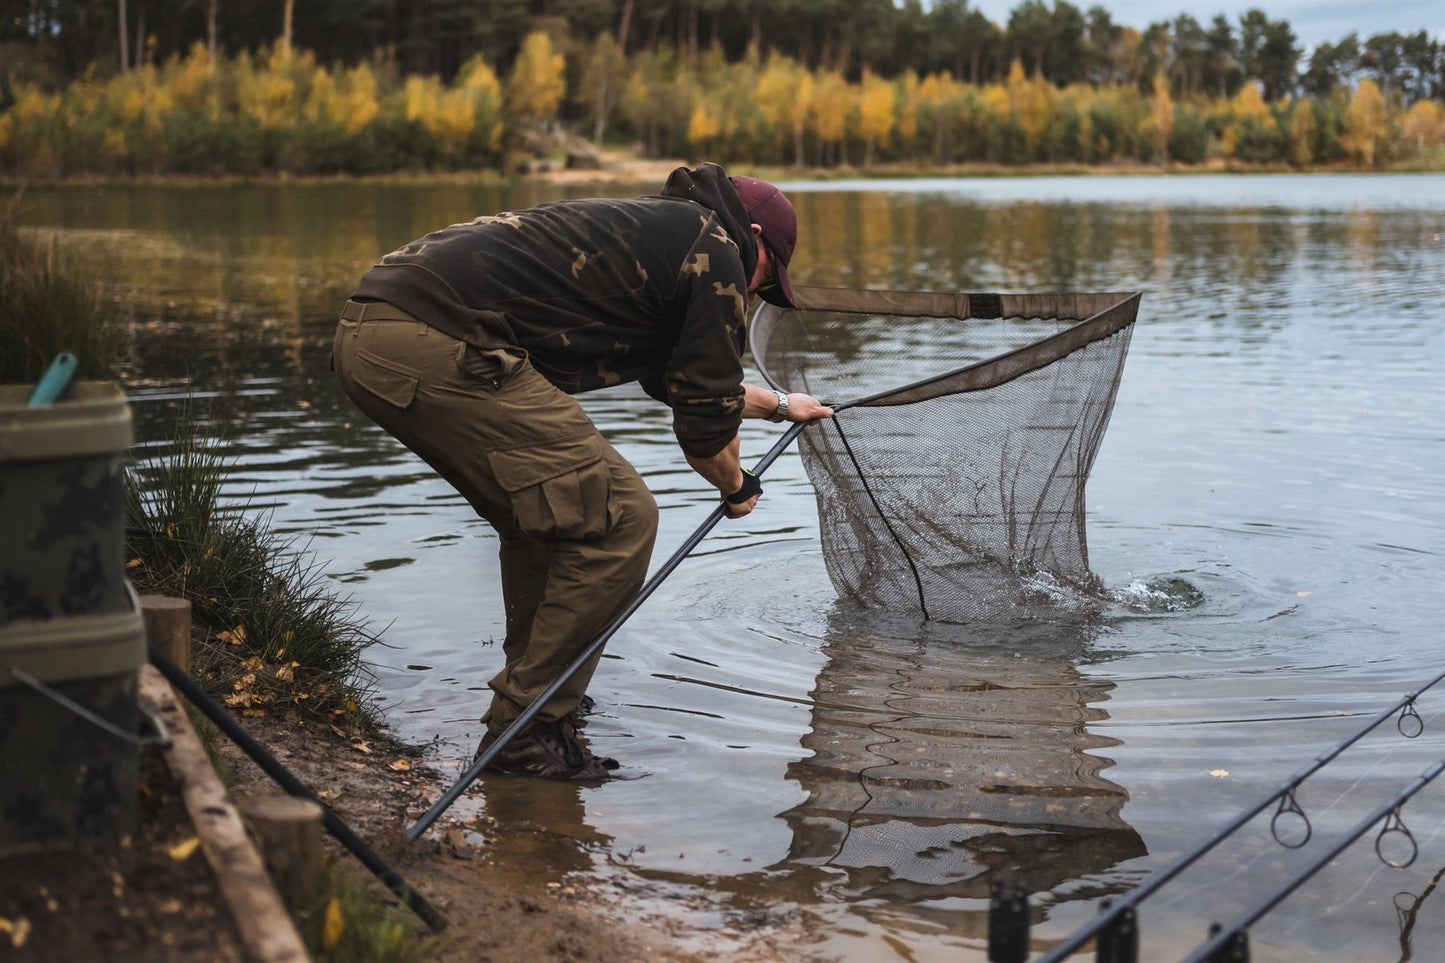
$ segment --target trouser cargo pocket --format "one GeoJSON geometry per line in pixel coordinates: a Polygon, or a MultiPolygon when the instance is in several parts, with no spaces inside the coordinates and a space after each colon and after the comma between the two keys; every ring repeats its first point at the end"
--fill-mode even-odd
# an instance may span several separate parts
{"type": "Polygon", "coordinates": [[[379,356],[364,349],[358,349],[350,374],[356,384],[368,392],[400,409],[406,409],[413,401],[419,384],[420,372],[416,369],[379,356]]]}
{"type": "Polygon", "coordinates": [[[607,445],[600,435],[593,434],[521,448],[489,452],[488,459],[499,486],[507,492],[518,527],[524,532],[537,537],[562,540],[584,540],[601,538],[609,532],[615,522],[613,515],[610,468],[606,459],[607,445]]]}

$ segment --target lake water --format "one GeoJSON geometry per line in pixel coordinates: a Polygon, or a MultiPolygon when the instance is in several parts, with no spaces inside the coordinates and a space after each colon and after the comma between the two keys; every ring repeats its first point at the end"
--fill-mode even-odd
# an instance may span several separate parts
{"type": "MultiPolygon", "coordinates": [[[[1087,490],[1089,549],[1096,574],[1127,598],[1149,579],[1180,578],[1204,594],[1200,607],[1145,615],[1121,606],[1092,621],[1040,619],[1023,626],[950,625],[852,608],[836,600],[822,562],[813,493],[795,455],[778,461],[756,513],[718,528],[613,641],[592,689],[602,709],[586,729],[594,746],[646,777],[585,789],[492,779],[456,807],[458,818],[491,817],[496,850],[524,850],[539,872],[615,891],[619,913],[669,917],[700,950],[848,960],[983,960],[989,880],[1021,879],[1033,893],[1037,953],[1097,913],[1099,900],[1139,883],[1445,666],[1440,606],[1445,523],[1445,176],[1272,175],[823,182],[790,185],[802,226],[792,274],[801,283],[940,291],[1144,291],[1115,412],[1087,490]]],[[[27,191],[20,219],[87,261],[132,319],[124,368],[143,438],[163,438],[171,402],[192,385],[233,423],[239,482],[286,530],[308,534],[326,569],[386,634],[372,658],[389,721],[403,739],[435,742],[439,767],[454,772],[472,752],[503,632],[493,534],[443,482],[347,406],[325,367],[336,311],[377,254],[441,225],[562,195],[556,186],[284,186],[70,188],[27,191]]],[[[1297,797],[1313,823],[1313,841],[1297,852],[1274,845],[1264,817],[1142,907],[1143,959],[1172,959],[1292,877],[1336,838],[1445,754],[1445,690],[1421,697],[1424,735],[1408,741],[1389,722],[1304,785],[1297,797]]],[[[1251,930],[1255,960],[1430,959],[1445,938],[1444,784],[1427,787],[1402,810],[1420,857],[1403,871],[1378,861],[1370,833],[1251,930]]],[[[627,386],[584,398],[598,426],[645,475],[661,506],[660,562],[703,520],[714,502],[674,448],[666,411],[627,386]]],[[[757,458],[779,429],[748,423],[743,449],[757,458]]]]}

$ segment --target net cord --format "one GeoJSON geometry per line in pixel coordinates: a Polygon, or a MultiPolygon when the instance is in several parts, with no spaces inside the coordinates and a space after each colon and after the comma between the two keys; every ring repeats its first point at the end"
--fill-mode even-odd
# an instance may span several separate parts
{"type": "Polygon", "coordinates": [[[836,430],[850,461],[851,461],[864,490],[882,522],[899,549],[908,565],[915,583],[923,618],[926,622],[930,620],[925,593],[916,563],[893,526],[892,522],[878,501],[868,481],[867,475],[855,456],[839,421],[831,418],[827,423],[836,430]]]}

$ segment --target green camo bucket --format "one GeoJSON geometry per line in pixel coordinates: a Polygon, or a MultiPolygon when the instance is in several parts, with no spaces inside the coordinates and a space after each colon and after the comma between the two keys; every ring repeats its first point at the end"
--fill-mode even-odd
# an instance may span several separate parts
{"type": "Polygon", "coordinates": [[[137,669],[145,659],[145,626],[136,596],[126,587],[128,612],[15,621],[0,626],[0,855],[43,850],[89,841],[108,842],[135,831],[138,757],[135,734],[140,722],[136,699],[137,669]],[[103,728],[74,709],[75,705],[118,731],[103,728]]]}
{"type": "Polygon", "coordinates": [[[108,382],[78,382],[64,399],[44,407],[26,408],[29,385],[0,385],[0,626],[12,620],[127,612],[124,560],[124,455],[132,440],[131,412],[120,387],[108,382]]]}

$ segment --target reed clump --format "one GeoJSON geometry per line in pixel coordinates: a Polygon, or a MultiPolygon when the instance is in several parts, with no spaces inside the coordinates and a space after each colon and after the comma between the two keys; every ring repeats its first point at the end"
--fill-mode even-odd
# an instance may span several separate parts
{"type": "Polygon", "coordinates": [[[109,370],[118,341],[118,326],[113,312],[102,300],[98,286],[85,277],[74,262],[57,250],[53,238],[47,241],[21,234],[15,222],[19,198],[18,194],[0,209],[0,383],[34,383],[57,353],[70,350],[78,357],[80,378],[103,378],[109,370]]]}
{"type": "Polygon", "coordinates": [[[127,551],[129,575],[139,590],[188,598],[193,611],[192,671],[198,681],[241,715],[259,715],[286,706],[369,728],[376,725],[372,680],[362,653],[379,639],[356,614],[354,602],[335,593],[315,557],[294,539],[271,530],[269,514],[252,512],[248,499],[232,500],[225,490],[229,465],[222,438],[209,436],[191,404],[181,404],[169,445],[132,465],[127,491],[127,551]]]}

